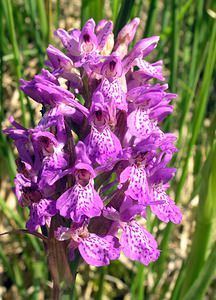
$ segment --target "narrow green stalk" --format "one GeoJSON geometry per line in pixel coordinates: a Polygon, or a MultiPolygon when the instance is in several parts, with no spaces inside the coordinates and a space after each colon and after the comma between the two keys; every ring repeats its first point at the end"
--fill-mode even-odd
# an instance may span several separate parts
{"type": "Polygon", "coordinates": [[[171,55],[170,72],[171,70],[169,83],[170,89],[173,92],[177,91],[176,90],[177,75],[178,61],[178,55],[179,49],[180,35],[179,26],[177,18],[178,12],[178,3],[180,3],[176,0],[173,0],[172,3],[172,38],[171,55]]]}
{"type": "Polygon", "coordinates": [[[216,272],[216,243],[214,243],[210,254],[207,259],[205,264],[199,276],[195,281],[193,285],[190,288],[187,294],[185,295],[184,300],[189,300],[193,299],[200,300],[204,299],[204,296],[210,284],[213,279],[216,272]]]}
{"type": "Polygon", "coordinates": [[[117,17],[119,9],[120,4],[119,1],[120,0],[113,0],[111,1],[112,13],[112,20],[114,24],[115,24],[117,17]]]}
{"type": "Polygon", "coordinates": [[[46,11],[48,23],[48,44],[51,43],[52,39],[52,0],[46,0],[46,11]]]}
{"type": "Polygon", "coordinates": [[[95,297],[95,300],[102,300],[103,298],[103,290],[105,278],[105,276],[107,268],[105,267],[100,267],[97,273],[98,273],[99,276],[98,281],[98,290],[95,297]]]}
{"type": "Polygon", "coordinates": [[[175,285],[173,289],[172,294],[170,299],[174,300],[178,300],[179,298],[180,292],[182,285],[184,279],[186,275],[185,270],[185,261],[183,261],[182,264],[181,268],[178,274],[178,276],[176,280],[175,285]]]}
{"type": "Polygon", "coordinates": [[[190,255],[188,261],[186,272],[187,276],[185,279],[183,286],[181,290],[183,297],[199,275],[205,260],[208,247],[211,236],[213,223],[216,219],[216,202],[215,200],[216,188],[215,184],[216,180],[216,142],[210,152],[207,160],[204,166],[202,173],[205,179],[202,183],[199,198],[199,205],[197,211],[197,220],[196,227],[192,244],[190,255]]]}
{"type": "Polygon", "coordinates": [[[164,50],[164,46],[167,41],[167,39],[161,39],[163,36],[165,29],[166,28],[169,21],[169,6],[170,2],[169,0],[165,0],[163,3],[162,19],[160,33],[160,41],[158,45],[158,52],[157,59],[163,57],[164,50]]]}
{"type": "Polygon", "coordinates": [[[191,57],[191,61],[189,71],[189,78],[188,83],[189,93],[188,91],[186,95],[183,95],[183,99],[182,101],[184,108],[182,111],[182,116],[180,122],[179,136],[178,141],[179,145],[181,144],[182,140],[183,128],[185,124],[186,118],[188,114],[191,104],[193,97],[194,99],[195,91],[199,77],[199,75],[201,71],[199,66],[200,66],[204,65],[200,63],[197,67],[198,57],[198,53],[200,49],[199,45],[200,43],[200,30],[202,22],[203,6],[203,0],[199,0],[197,4],[195,12],[196,14],[196,18],[194,18],[195,22],[195,28],[193,36],[192,53],[191,57]]]}
{"type": "Polygon", "coordinates": [[[15,282],[21,296],[22,295],[23,297],[24,293],[24,281],[23,274],[20,269],[18,265],[19,264],[14,263],[16,264],[13,264],[13,270],[15,278],[15,282]]]}
{"type": "Polygon", "coordinates": [[[212,28],[210,40],[209,45],[209,49],[205,68],[203,78],[200,89],[198,94],[197,99],[196,107],[193,119],[192,132],[191,139],[188,147],[187,154],[181,175],[176,192],[176,202],[179,202],[181,196],[181,192],[187,176],[188,170],[188,166],[190,158],[191,157],[193,148],[197,140],[205,113],[208,98],[209,90],[211,83],[211,79],[214,68],[214,66],[216,59],[216,42],[215,44],[216,36],[216,22],[214,21],[212,28]]]}
{"type": "Polygon", "coordinates": [[[144,300],[145,283],[144,280],[145,282],[146,274],[146,267],[144,265],[140,264],[138,267],[138,272],[139,276],[138,278],[139,280],[137,300],[144,300]]]}
{"type": "Polygon", "coordinates": [[[131,15],[131,18],[140,17],[143,10],[143,8],[144,2],[141,0],[139,0],[137,4],[136,1],[131,15]]]}
{"type": "MultiPolygon", "coordinates": [[[[2,131],[2,122],[4,118],[4,106],[3,89],[3,51],[2,42],[0,44],[0,131],[2,131]]],[[[0,6],[0,37],[1,41],[2,41],[3,33],[3,11],[0,6]]]]}
{"type": "MultiPolygon", "coordinates": [[[[171,39],[170,58],[171,56],[170,65],[170,72],[169,85],[170,89],[173,93],[177,91],[177,73],[178,63],[179,53],[180,35],[180,31],[179,29],[180,25],[177,19],[178,13],[178,5],[179,1],[177,0],[173,0],[172,3],[172,30],[171,39]]],[[[170,131],[170,125],[172,117],[171,115],[167,117],[165,124],[165,131],[170,131]]]]}
{"type": "Polygon", "coordinates": [[[136,274],[134,277],[131,287],[131,299],[145,300],[144,299],[144,292],[145,286],[144,282],[146,273],[145,270],[146,267],[140,263],[136,263],[136,274]]]}
{"type": "MultiPolygon", "coordinates": [[[[180,180],[177,187],[176,194],[176,204],[180,201],[181,194],[183,186],[187,177],[188,168],[189,160],[192,154],[192,151],[197,139],[202,123],[204,116],[208,98],[209,88],[211,83],[211,79],[215,61],[216,61],[216,46],[215,42],[216,34],[216,22],[214,22],[211,34],[208,52],[207,60],[204,72],[203,79],[199,92],[197,99],[196,110],[193,119],[192,135],[188,146],[186,159],[185,160],[180,180]]],[[[159,279],[163,272],[167,256],[167,251],[169,239],[172,231],[173,226],[170,222],[165,229],[162,241],[160,245],[161,252],[161,256],[157,264],[158,268],[158,275],[159,279]]]]}
{"type": "MultiPolygon", "coordinates": [[[[186,125],[188,128],[188,132],[190,132],[191,121],[188,125],[186,119],[191,107],[193,99],[196,99],[196,91],[198,87],[200,76],[204,67],[205,67],[207,54],[208,54],[208,50],[204,45],[204,48],[202,52],[201,50],[202,56],[200,60],[199,59],[199,64],[197,67],[195,77],[194,77],[191,89],[187,90],[182,96],[181,106],[179,106],[179,110],[182,111],[182,115],[179,122],[179,131],[177,143],[177,148],[181,150],[182,149],[183,149],[187,146],[188,140],[183,138],[184,137],[183,133],[186,125]]],[[[172,162],[173,164],[174,166],[176,161],[181,162],[182,162],[185,156],[185,151],[180,151],[182,152],[177,154],[172,162]]]]}
{"type": "Polygon", "coordinates": [[[90,1],[86,0],[82,0],[81,9],[81,26],[83,26],[86,21],[91,18],[92,18],[97,22],[102,19],[104,18],[104,0],[92,0],[90,1]]]}
{"type": "Polygon", "coordinates": [[[158,0],[151,0],[150,5],[148,12],[148,15],[144,32],[143,36],[145,37],[145,38],[150,36],[154,34],[155,25],[156,21],[157,13],[157,8],[158,0]]]}
{"type": "Polygon", "coordinates": [[[130,13],[132,10],[135,3],[135,0],[122,0],[122,2],[121,6],[115,26],[114,31],[115,36],[117,36],[118,33],[125,24],[126,24],[130,17],[130,13]]]}
{"type": "Polygon", "coordinates": [[[26,6],[28,6],[28,9],[27,9],[29,16],[31,20],[32,28],[34,29],[33,33],[34,33],[34,40],[36,48],[38,51],[39,67],[41,68],[43,65],[44,61],[44,57],[45,51],[44,52],[45,44],[41,35],[41,30],[35,30],[38,26],[38,22],[36,2],[31,0],[28,0],[28,2],[26,2],[26,6]]]}
{"type": "Polygon", "coordinates": [[[59,22],[61,11],[61,0],[57,0],[56,2],[56,6],[55,11],[56,12],[55,19],[55,28],[56,30],[59,26],[59,22]]]}
{"type": "MultiPolygon", "coordinates": [[[[184,18],[189,9],[194,3],[194,1],[192,0],[187,0],[185,4],[180,7],[182,8],[179,8],[179,11],[177,16],[177,20],[180,24],[181,22],[184,18]]],[[[165,40],[169,38],[169,37],[172,32],[172,26],[169,25],[169,21],[164,29],[162,33],[161,34],[161,40],[165,40]]]]}
{"type": "Polygon", "coordinates": [[[96,22],[97,22],[104,18],[104,8],[103,10],[104,6],[104,0],[95,0],[93,1],[92,2],[92,3],[90,7],[90,15],[91,13],[90,17],[93,17],[96,22]]]}
{"type": "Polygon", "coordinates": [[[43,0],[38,0],[36,1],[38,12],[40,25],[40,29],[42,33],[44,42],[47,44],[48,36],[48,22],[45,9],[45,5],[43,4],[45,4],[43,0]]]}
{"type": "MultiPolygon", "coordinates": [[[[16,72],[16,78],[17,86],[19,89],[19,80],[21,77],[21,64],[19,51],[16,36],[14,22],[12,6],[12,4],[10,0],[5,0],[6,4],[7,11],[8,15],[8,27],[13,50],[14,58],[14,65],[16,72]]],[[[22,123],[25,127],[27,125],[26,116],[26,109],[24,101],[24,97],[22,92],[23,91],[19,90],[20,102],[22,114],[21,119],[22,117],[22,123]]]]}
{"type": "Polygon", "coordinates": [[[1,133],[0,136],[0,153],[1,155],[4,159],[7,169],[10,180],[12,185],[14,184],[14,178],[16,173],[16,169],[15,158],[9,142],[7,140],[5,136],[1,133]]]}

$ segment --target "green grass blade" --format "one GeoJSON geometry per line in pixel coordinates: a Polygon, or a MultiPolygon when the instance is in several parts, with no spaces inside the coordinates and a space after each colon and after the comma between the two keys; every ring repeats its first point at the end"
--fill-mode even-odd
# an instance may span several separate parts
{"type": "MultiPolygon", "coordinates": [[[[171,57],[170,64],[170,70],[169,87],[172,92],[176,92],[177,90],[177,85],[176,87],[177,79],[178,62],[179,54],[180,34],[180,29],[179,31],[180,24],[178,23],[180,23],[177,18],[178,14],[178,5],[179,1],[177,0],[173,0],[172,3],[172,29],[171,38],[170,57],[171,57]]],[[[170,125],[172,117],[172,115],[171,115],[169,116],[168,116],[165,122],[165,131],[169,132],[170,130],[170,125]]]]}
{"type": "Polygon", "coordinates": [[[178,61],[179,44],[180,40],[180,35],[179,26],[177,18],[178,12],[178,3],[180,3],[176,0],[173,0],[172,3],[172,41],[171,52],[170,75],[169,85],[172,92],[175,92],[176,90],[177,75],[178,61]]]}
{"type": "Polygon", "coordinates": [[[99,279],[98,277],[98,281],[97,284],[98,288],[95,298],[95,300],[102,300],[103,298],[103,291],[105,279],[105,276],[107,269],[106,267],[100,267],[97,272],[99,279]]]}
{"type": "MultiPolygon", "coordinates": [[[[198,67],[197,68],[198,57],[199,59],[198,53],[201,49],[200,48],[200,29],[202,24],[203,4],[203,0],[199,0],[197,4],[196,10],[195,12],[197,17],[195,19],[195,28],[193,36],[192,53],[191,58],[191,62],[189,72],[188,86],[189,90],[185,92],[187,93],[181,97],[183,98],[182,102],[184,109],[182,109],[182,116],[180,122],[179,136],[178,141],[178,145],[181,145],[182,141],[183,130],[188,113],[193,99],[195,95],[195,92],[197,85],[200,73],[201,73],[202,67],[206,59],[202,59],[198,67]]],[[[205,49],[202,49],[202,53],[203,51],[205,49]]],[[[204,54],[203,57],[205,57],[204,54]]]]}
{"type": "Polygon", "coordinates": [[[45,44],[47,44],[48,36],[48,22],[45,9],[44,1],[42,0],[38,0],[36,1],[38,12],[40,25],[40,29],[42,33],[45,44]]]}
{"type": "MultiPolygon", "coordinates": [[[[185,16],[189,9],[194,3],[194,1],[192,0],[187,0],[185,4],[180,7],[182,8],[179,8],[179,11],[177,16],[177,20],[179,23],[182,22],[185,16]]],[[[166,26],[161,34],[161,39],[162,41],[167,39],[168,41],[169,39],[169,37],[172,32],[172,26],[168,25],[171,23],[167,22],[166,25],[166,26]]],[[[166,2],[165,3],[166,5],[166,2]]],[[[166,10],[166,7],[165,8],[166,10]]]]}
{"type": "Polygon", "coordinates": [[[56,30],[59,26],[59,22],[61,11],[61,1],[59,0],[56,1],[56,5],[55,12],[56,12],[55,17],[55,28],[56,30]]]}
{"type": "Polygon", "coordinates": [[[174,300],[178,300],[179,298],[180,292],[182,285],[184,279],[186,275],[185,270],[185,261],[183,261],[182,264],[181,268],[178,274],[178,276],[175,282],[175,285],[173,289],[172,294],[170,299],[174,300]]]}
{"type": "Polygon", "coordinates": [[[192,154],[192,151],[195,144],[200,131],[203,119],[205,114],[207,102],[208,98],[209,90],[211,83],[212,74],[214,69],[214,65],[216,60],[216,42],[215,44],[216,36],[216,22],[214,22],[212,28],[207,59],[205,68],[203,78],[199,92],[197,98],[196,108],[194,113],[192,129],[192,133],[190,141],[187,152],[187,154],[180,179],[178,185],[176,192],[176,202],[179,202],[181,196],[181,192],[187,176],[189,160],[192,154]]]}
{"type": "Polygon", "coordinates": [[[9,177],[12,185],[13,185],[16,172],[16,167],[14,154],[11,148],[10,144],[7,140],[5,136],[1,133],[0,136],[0,154],[8,172],[9,177]]]}
{"type": "Polygon", "coordinates": [[[52,17],[53,19],[52,12],[52,0],[47,0],[46,3],[46,11],[48,26],[48,42],[47,44],[51,43],[53,34],[52,25],[53,24],[52,21],[53,23],[52,17]]]}
{"type": "MultiPolygon", "coordinates": [[[[2,43],[1,41],[0,48],[0,132],[2,129],[2,122],[4,118],[4,106],[3,89],[3,50],[2,43]]],[[[4,10],[0,9],[0,38],[2,42],[3,32],[3,11],[4,10]]]]}
{"type": "MultiPolygon", "coordinates": [[[[5,0],[6,4],[7,11],[8,17],[8,21],[7,19],[8,25],[9,33],[12,46],[13,50],[14,58],[15,72],[16,70],[16,77],[17,87],[19,87],[19,80],[21,77],[21,66],[20,55],[17,41],[16,37],[14,21],[13,15],[12,2],[9,0],[5,0]]],[[[21,119],[22,117],[22,123],[25,127],[27,125],[26,116],[26,109],[24,100],[24,96],[21,90],[19,90],[20,102],[22,114],[21,119]]]]}
{"type": "Polygon", "coordinates": [[[115,24],[118,14],[120,5],[120,1],[118,0],[111,0],[112,16],[112,20],[114,24],[115,24]]]}
{"type": "Polygon", "coordinates": [[[199,276],[195,281],[193,285],[190,288],[187,294],[185,295],[184,300],[189,300],[193,299],[200,300],[204,299],[205,292],[206,292],[213,278],[216,273],[216,243],[214,243],[211,252],[208,257],[199,276]]]}
{"type": "Polygon", "coordinates": [[[83,26],[88,19],[92,18],[97,22],[104,18],[104,7],[105,1],[103,0],[82,0],[81,9],[81,27],[83,26]]]}
{"type": "Polygon", "coordinates": [[[202,181],[199,199],[199,205],[197,211],[197,221],[190,255],[188,261],[185,281],[182,290],[182,296],[188,291],[190,287],[196,279],[200,272],[202,268],[206,255],[209,243],[211,237],[212,227],[213,224],[216,219],[216,203],[215,199],[216,191],[216,184],[215,186],[216,178],[216,142],[212,148],[212,149],[204,166],[202,173],[206,181],[202,181]]]}
{"type": "Polygon", "coordinates": [[[148,12],[148,15],[147,19],[143,36],[146,38],[152,36],[154,33],[155,26],[157,14],[157,10],[158,0],[151,0],[148,12]]]}
{"type": "Polygon", "coordinates": [[[116,37],[118,33],[127,22],[130,18],[130,13],[132,10],[135,3],[135,0],[123,0],[121,6],[116,23],[114,29],[114,33],[116,37]]]}

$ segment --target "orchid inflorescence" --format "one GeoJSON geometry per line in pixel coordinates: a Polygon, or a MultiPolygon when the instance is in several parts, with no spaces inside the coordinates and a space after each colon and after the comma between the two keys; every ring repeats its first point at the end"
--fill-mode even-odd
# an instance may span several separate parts
{"type": "Polygon", "coordinates": [[[174,175],[176,170],[167,166],[177,149],[174,145],[176,138],[173,133],[164,133],[158,126],[173,109],[170,103],[177,95],[167,92],[168,84],[152,83],[151,79],[164,81],[162,70],[162,60],[151,64],[143,59],[157,47],[159,36],[142,39],[129,51],[129,46],[133,40],[140,20],[136,17],[120,31],[115,41],[112,31],[112,21],[102,20],[96,25],[93,19],[88,20],[81,31],[77,29],[66,31],[58,28],[55,33],[64,46],[64,53],[50,44],[47,49],[48,60],[45,62],[49,69],[44,69],[30,81],[21,80],[21,89],[29,96],[42,105],[42,118],[35,128],[27,129],[20,125],[11,116],[10,121],[13,127],[5,130],[6,134],[13,139],[18,151],[17,168],[18,172],[15,179],[15,192],[21,207],[29,207],[30,215],[26,225],[29,232],[37,231],[41,227],[49,231],[55,219],[55,238],[60,241],[66,241],[69,258],[73,260],[75,251],[79,250],[80,254],[89,265],[103,266],[118,258],[121,250],[128,258],[147,264],[158,259],[160,252],[155,239],[138,221],[147,219],[146,208],[150,208],[152,213],[164,222],[180,223],[182,218],[180,210],[165,192],[169,186],[168,182],[174,175]]]}

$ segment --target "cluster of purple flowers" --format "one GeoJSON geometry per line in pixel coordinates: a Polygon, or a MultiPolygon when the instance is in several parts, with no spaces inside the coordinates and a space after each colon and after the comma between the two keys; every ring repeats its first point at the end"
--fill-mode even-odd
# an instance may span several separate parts
{"type": "Polygon", "coordinates": [[[82,30],[74,29],[68,32],[59,28],[55,33],[64,46],[64,53],[50,44],[47,50],[47,62],[48,70],[44,69],[30,81],[21,80],[21,89],[34,100],[43,105],[43,117],[35,128],[27,129],[20,125],[11,117],[10,121],[13,127],[6,129],[5,133],[14,140],[19,156],[17,160],[18,173],[15,179],[15,190],[20,206],[29,208],[30,214],[27,227],[30,232],[36,231],[41,226],[45,226],[49,229],[52,218],[58,218],[60,225],[55,232],[56,239],[60,241],[68,240],[69,257],[73,260],[75,248],[79,250],[80,254],[87,263],[96,266],[103,266],[118,258],[121,250],[129,258],[140,262],[146,265],[158,259],[160,252],[153,236],[136,221],[146,217],[146,208],[149,206],[153,214],[166,223],[170,221],[177,224],[181,222],[182,215],[179,209],[166,193],[169,180],[175,175],[175,169],[166,167],[176,150],[174,143],[176,139],[172,133],[163,133],[158,125],[173,109],[169,102],[177,95],[167,92],[168,85],[159,83],[153,84],[151,79],[164,81],[162,70],[162,60],[151,64],[143,59],[156,47],[159,40],[158,36],[142,39],[129,51],[128,48],[134,37],[140,20],[136,17],[120,31],[115,41],[112,31],[112,22],[103,20],[96,25],[93,19],[88,20],[82,30]]]}

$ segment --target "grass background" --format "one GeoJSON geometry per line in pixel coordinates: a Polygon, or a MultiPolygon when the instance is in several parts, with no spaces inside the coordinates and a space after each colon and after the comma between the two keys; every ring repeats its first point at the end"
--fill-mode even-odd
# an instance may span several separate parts
{"type": "MultiPolygon", "coordinates": [[[[18,89],[20,78],[31,79],[34,74],[40,71],[46,58],[45,50],[49,43],[58,44],[53,35],[53,30],[59,27],[65,28],[80,27],[91,16],[97,21],[103,18],[113,19],[115,35],[130,20],[136,16],[141,17],[141,24],[135,40],[153,35],[160,35],[159,45],[152,55],[147,57],[150,62],[160,59],[164,59],[164,72],[170,87],[170,91],[178,93],[178,98],[174,102],[174,113],[164,122],[163,129],[176,133],[178,137],[177,146],[180,150],[171,163],[178,169],[177,175],[170,188],[170,194],[182,209],[184,222],[179,226],[167,225],[157,221],[151,216],[148,221],[149,230],[157,237],[161,251],[161,256],[157,263],[153,264],[147,268],[140,264],[129,261],[124,257],[108,266],[96,269],[81,263],[73,299],[120,299],[187,300],[216,299],[216,245],[215,241],[216,209],[216,145],[215,140],[216,112],[215,105],[216,85],[215,81],[216,73],[216,1],[207,0],[156,0],[146,1],[88,0],[80,1],[58,0],[1,0],[0,6],[0,107],[1,129],[8,126],[8,117],[12,115],[25,126],[33,126],[40,115],[40,106],[35,104],[18,89]]],[[[0,238],[0,298],[5,299],[51,299],[51,280],[46,265],[46,257],[41,242],[34,237],[14,233],[0,238]]],[[[0,227],[1,232],[24,227],[27,213],[19,208],[10,187],[16,172],[15,162],[16,154],[11,143],[4,135],[0,134],[0,216],[1,220],[0,227]]],[[[71,294],[64,290],[61,299],[72,299],[71,294]]]]}

